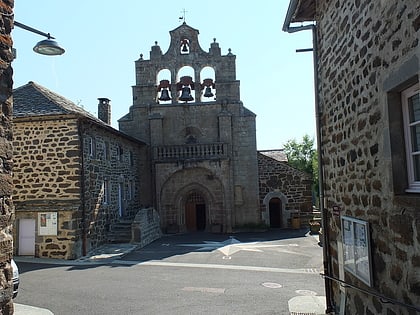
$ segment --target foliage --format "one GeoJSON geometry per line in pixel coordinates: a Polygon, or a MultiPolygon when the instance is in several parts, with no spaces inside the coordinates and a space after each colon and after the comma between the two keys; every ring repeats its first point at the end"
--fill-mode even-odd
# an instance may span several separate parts
{"type": "Polygon", "coordinates": [[[299,142],[294,139],[287,141],[284,146],[284,150],[288,159],[288,163],[292,166],[302,171],[312,174],[313,182],[312,189],[315,196],[319,196],[318,165],[318,156],[317,151],[314,146],[314,139],[309,137],[308,135],[304,135],[301,141],[299,142]]]}

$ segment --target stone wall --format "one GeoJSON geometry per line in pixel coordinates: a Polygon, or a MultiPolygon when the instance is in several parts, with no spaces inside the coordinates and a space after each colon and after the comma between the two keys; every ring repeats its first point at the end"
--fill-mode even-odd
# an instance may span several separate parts
{"type": "Polygon", "coordinates": [[[139,210],[135,217],[132,224],[132,242],[140,244],[140,247],[143,247],[147,245],[160,238],[162,234],[160,227],[160,220],[158,212],[152,208],[146,208],[139,210]]]}
{"type": "Polygon", "coordinates": [[[306,217],[312,213],[312,189],[311,191],[312,180],[311,175],[296,169],[287,164],[287,162],[281,162],[258,152],[259,182],[259,193],[260,205],[262,216],[268,219],[268,213],[267,205],[263,203],[269,193],[278,192],[282,194],[287,202],[285,205],[285,210],[290,212],[291,215],[293,211],[298,211],[305,220],[304,225],[308,224],[306,217]]]}
{"type": "Polygon", "coordinates": [[[82,217],[80,201],[80,171],[81,159],[77,120],[73,119],[49,120],[34,121],[16,118],[14,122],[14,161],[15,165],[14,180],[15,187],[14,196],[16,207],[16,228],[14,232],[15,246],[15,254],[19,254],[19,222],[23,219],[32,219],[36,221],[35,256],[40,257],[73,259],[77,257],[80,252],[82,239],[81,231],[82,217]],[[51,213],[57,213],[58,217],[57,235],[39,235],[38,212],[51,213]]]}
{"type": "Polygon", "coordinates": [[[150,169],[145,159],[146,154],[144,145],[135,140],[125,137],[121,133],[111,132],[108,128],[95,124],[86,123],[82,124],[84,166],[83,175],[85,179],[83,188],[84,200],[84,209],[86,220],[88,250],[96,247],[106,242],[111,225],[119,221],[121,217],[125,219],[133,219],[140,209],[151,204],[150,187],[150,169]],[[108,182],[108,192],[107,201],[103,203],[104,197],[104,181],[108,182]],[[92,140],[94,145],[94,154],[89,153],[89,144],[92,140]]]}
{"type": "MultiPolygon", "coordinates": [[[[110,226],[120,219],[120,197],[123,210],[123,217],[132,219],[142,206],[150,204],[149,183],[150,176],[145,157],[144,148],[136,141],[88,119],[78,119],[71,115],[61,119],[46,117],[35,119],[17,118],[14,125],[15,171],[14,175],[16,211],[16,224],[18,228],[20,220],[29,219],[35,220],[35,257],[75,259],[106,242],[110,226]],[[57,235],[41,235],[39,212],[48,213],[57,213],[57,235]],[[104,202],[104,181],[108,182],[107,202],[104,202]],[[140,175],[144,181],[140,183],[140,175]]],[[[19,228],[14,230],[15,253],[19,255],[19,228]]]]}
{"type": "MultiPolygon", "coordinates": [[[[326,207],[329,212],[330,240],[329,249],[334,277],[339,278],[341,271],[339,253],[342,233],[339,214],[361,219],[369,222],[372,251],[373,286],[369,287],[348,272],[344,272],[346,282],[409,305],[420,305],[420,226],[419,195],[404,192],[407,185],[404,153],[404,138],[401,126],[401,110],[400,91],[419,81],[420,35],[420,8],[418,0],[378,1],[324,1],[317,1],[318,60],[319,89],[322,133],[322,161],[324,168],[326,207]]],[[[345,314],[415,314],[409,307],[381,303],[381,299],[357,290],[344,289],[346,293],[345,314]]],[[[340,306],[340,287],[336,282],[333,287],[335,305],[340,306]]]]}
{"type": "Polygon", "coordinates": [[[12,134],[11,130],[13,101],[12,94],[12,69],[11,64],[13,57],[11,49],[12,45],[11,30],[13,27],[13,11],[14,1],[4,0],[0,2],[0,43],[1,47],[0,52],[0,90],[1,108],[0,113],[1,117],[0,124],[0,157],[2,162],[2,166],[0,170],[0,313],[6,315],[13,314],[13,306],[12,297],[13,291],[11,259],[13,252],[13,242],[12,235],[14,210],[14,206],[12,200],[12,134]]]}

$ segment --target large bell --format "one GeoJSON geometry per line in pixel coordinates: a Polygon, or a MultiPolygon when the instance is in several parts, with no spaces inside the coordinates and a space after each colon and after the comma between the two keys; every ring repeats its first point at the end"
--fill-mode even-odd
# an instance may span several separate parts
{"type": "Polygon", "coordinates": [[[160,97],[158,99],[162,101],[168,101],[172,99],[170,98],[169,93],[167,89],[162,89],[160,97]]]}
{"type": "Polygon", "coordinates": [[[182,86],[181,96],[179,98],[180,101],[186,101],[184,102],[192,101],[194,99],[191,95],[191,90],[188,86],[184,86],[183,88],[182,86]]]}
{"type": "Polygon", "coordinates": [[[205,92],[203,96],[206,97],[213,97],[214,95],[211,90],[211,87],[206,87],[205,90],[205,92]]]}

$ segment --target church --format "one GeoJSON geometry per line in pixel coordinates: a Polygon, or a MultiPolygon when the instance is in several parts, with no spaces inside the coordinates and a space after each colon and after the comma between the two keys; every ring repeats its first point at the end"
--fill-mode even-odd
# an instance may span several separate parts
{"type": "Polygon", "coordinates": [[[68,259],[74,259],[107,242],[140,242],[145,245],[163,233],[180,233],[202,231],[217,233],[231,233],[265,228],[291,228],[291,218],[300,214],[302,224],[312,216],[311,175],[299,171],[288,165],[286,155],[280,150],[257,151],[256,138],[256,115],[244,106],[240,97],[240,83],[236,76],[236,56],[229,50],[224,56],[215,38],[207,52],[202,49],[198,40],[199,31],[184,23],[170,32],[170,43],[167,51],[163,53],[157,42],[151,48],[149,60],[142,55],[135,63],[135,84],[132,88],[133,102],[125,115],[118,120],[119,129],[111,128],[111,107],[109,98],[99,98],[97,118],[67,99],[34,82],[14,89],[14,196],[16,211],[14,242],[16,255],[68,259]]]}

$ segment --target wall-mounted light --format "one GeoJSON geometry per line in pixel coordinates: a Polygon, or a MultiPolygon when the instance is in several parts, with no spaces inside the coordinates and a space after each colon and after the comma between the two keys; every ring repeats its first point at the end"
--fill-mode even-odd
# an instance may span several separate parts
{"type": "Polygon", "coordinates": [[[62,55],[65,51],[65,49],[59,46],[57,42],[52,39],[56,39],[49,34],[50,33],[45,33],[43,32],[26,25],[16,21],[14,21],[14,25],[21,28],[40,35],[47,37],[47,39],[41,41],[36,44],[33,49],[35,52],[44,55],[54,56],[57,55],[62,55]]]}

